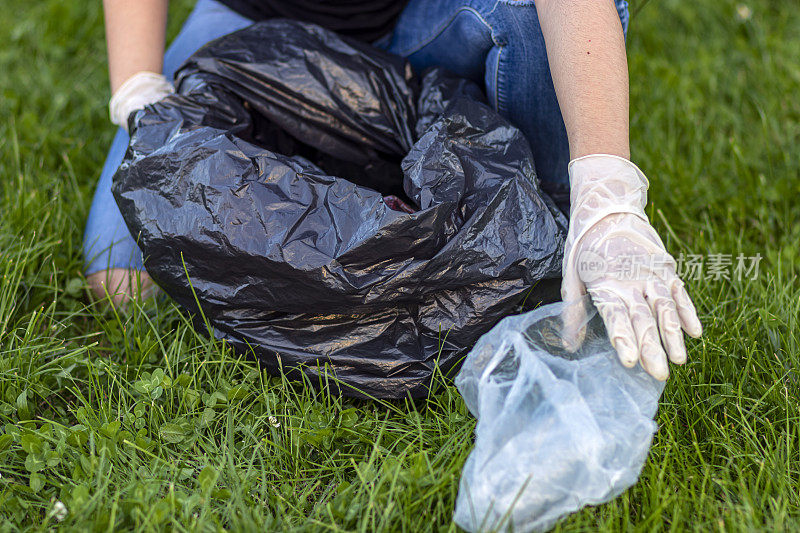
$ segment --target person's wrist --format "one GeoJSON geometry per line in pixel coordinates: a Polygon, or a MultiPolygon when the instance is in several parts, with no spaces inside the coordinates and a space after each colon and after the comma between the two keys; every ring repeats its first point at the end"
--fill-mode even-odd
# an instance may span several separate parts
{"type": "Polygon", "coordinates": [[[135,74],[122,83],[109,101],[109,114],[111,122],[127,130],[127,123],[129,115],[133,112],[158,101],[170,94],[174,93],[174,89],[171,83],[160,73],[145,71],[135,74]]]}
{"type": "Polygon", "coordinates": [[[649,181],[639,167],[627,158],[613,154],[598,153],[586,155],[572,159],[568,166],[570,188],[578,194],[589,186],[606,183],[611,181],[618,182],[627,188],[641,190],[645,195],[649,185],[649,181]]]}
{"type": "Polygon", "coordinates": [[[637,166],[627,159],[612,154],[592,154],[574,159],[569,163],[570,195],[571,200],[569,228],[566,246],[565,265],[573,263],[574,248],[591,229],[601,221],[613,215],[628,214],[636,216],[649,224],[644,208],[646,204],[646,193],[649,183],[646,177],[637,166]]]}
{"type": "Polygon", "coordinates": [[[594,211],[605,211],[606,215],[618,212],[634,212],[643,214],[647,199],[646,193],[649,186],[649,181],[641,170],[627,158],[609,154],[592,154],[574,159],[569,163],[568,172],[570,185],[571,215],[578,209],[588,209],[594,211]]]}
{"type": "Polygon", "coordinates": [[[569,148],[571,159],[576,159],[586,156],[604,154],[618,156],[630,160],[631,156],[629,138],[627,134],[627,126],[620,123],[612,127],[603,127],[601,119],[595,119],[592,127],[583,126],[580,131],[569,134],[569,148]]]}

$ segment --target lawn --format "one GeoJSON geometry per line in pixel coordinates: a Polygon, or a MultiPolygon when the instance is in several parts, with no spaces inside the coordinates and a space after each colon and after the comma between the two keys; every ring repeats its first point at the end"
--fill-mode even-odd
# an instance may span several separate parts
{"type": "MultiPolygon", "coordinates": [[[[114,130],[107,118],[108,89],[100,2],[6,0],[0,24],[0,299],[0,530],[65,528],[80,529],[274,530],[455,531],[451,518],[461,467],[472,446],[473,421],[453,386],[442,387],[426,401],[381,403],[332,398],[260,373],[255,365],[191,329],[188,317],[164,298],[123,313],[89,300],[81,273],[80,241],[94,186],[114,130]]],[[[649,214],[672,254],[705,258],[704,275],[686,280],[706,330],[702,340],[688,342],[689,364],[673,370],[658,413],[659,430],[639,483],[613,502],[579,512],[559,525],[560,530],[796,530],[800,528],[800,383],[800,284],[797,280],[800,233],[800,13],[794,0],[749,0],[746,6],[727,0],[640,0],[635,6],[628,42],[632,91],[632,147],[634,158],[651,179],[649,214]],[[713,276],[713,263],[740,255],[762,257],[754,276],[713,276]]],[[[173,35],[190,6],[174,1],[169,32],[173,35]]]]}

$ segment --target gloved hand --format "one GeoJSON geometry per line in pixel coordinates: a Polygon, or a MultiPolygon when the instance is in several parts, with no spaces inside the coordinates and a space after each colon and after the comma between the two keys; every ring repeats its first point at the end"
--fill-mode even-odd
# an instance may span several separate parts
{"type": "Polygon", "coordinates": [[[142,71],[128,78],[115,92],[109,102],[109,111],[111,122],[123,128],[127,131],[129,115],[133,112],[158,101],[170,94],[174,94],[174,87],[161,73],[142,71]]]}
{"type": "Polygon", "coordinates": [[[638,167],[624,158],[608,155],[590,155],[573,160],[569,166],[571,197],[570,219],[563,264],[562,298],[567,305],[563,317],[565,329],[575,344],[570,349],[580,346],[584,333],[585,313],[581,298],[587,291],[604,322],[611,341],[624,365],[632,368],[639,360],[645,370],[659,380],[666,380],[669,374],[667,356],[673,363],[682,364],[687,358],[681,327],[692,337],[699,337],[703,332],[693,304],[676,272],[676,261],[667,253],[661,240],[650,224],[644,211],[648,181],[638,167]]]}

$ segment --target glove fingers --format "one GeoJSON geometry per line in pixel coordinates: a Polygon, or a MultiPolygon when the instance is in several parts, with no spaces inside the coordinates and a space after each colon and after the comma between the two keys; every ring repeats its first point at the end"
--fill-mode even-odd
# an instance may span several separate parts
{"type": "Polygon", "coordinates": [[[637,338],[639,350],[639,356],[643,369],[657,379],[663,381],[667,379],[669,375],[666,355],[660,341],[656,319],[643,294],[635,294],[629,306],[632,324],[637,338]]]}
{"type": "Polygon", "coordinates": [[[561,295],[564,303],[561,314],[561,318],[563,327],[562,332],[562,342],[565,349],[571,352],[576,352],[583,342],[586,334],[587,313],[586,308],[586,299],[582,283],[574,276],[567,275],[562,282],[561,295]]]}
{"type": "Polygon", "coordinates": [[[639,359],[639,352],[637,346],[637,340],[630,319],[628,308],[620,297],[609,291],[597,291],[592,294],[593,300],[604,323],[612,345],[615,349],[622,364],[629,368],[634,367],[639,359]]]}
{"type": "Polygon", "coordinates": [[[686,290],[683,283],[680,279],[675,278],[672,283],[671,290],[673,299],[676,304],[677,310],[682,327],[688,335],[694,338],[699,338],[702,334],[702,326],[698,317],[695,307],[686,290]]]}
{"type": "Polygon", "coordinates": [[[670,361],[676,364],[682,364],[686,362],[687,358],[681,325],[675,302],[669,294],[666,286],[660,285],[659,287],[649,290],[647,296],[654,314],[657,318],[659,331],[662,344],[665,349],[670,361]]]}

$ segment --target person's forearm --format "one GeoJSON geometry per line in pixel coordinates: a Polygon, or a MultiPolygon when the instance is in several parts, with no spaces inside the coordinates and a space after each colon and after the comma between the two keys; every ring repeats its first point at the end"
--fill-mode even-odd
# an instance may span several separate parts
{"type": "Polygon", "coordinates": [[[549,63],[559,104],[568,134],[571,159],[599,152],[629,158],[629,96],[627,63],[623,31],[613,0],[536,0],[536,7],[546,46],[549,63]]]}
{"type": "Polygon", "coordinates": [[[105,19],[111,89],[112,95],[128,79],[136,73],[143,71],[161,72],[164,51],[168,0],[104,0],[105,19]]]}

